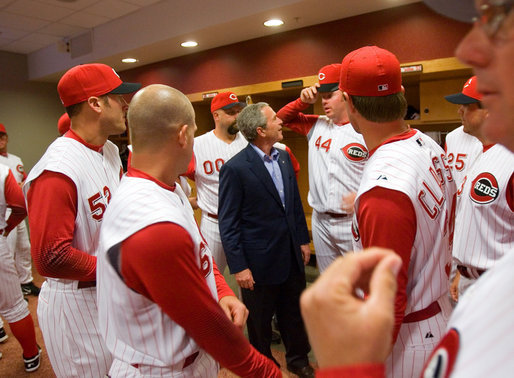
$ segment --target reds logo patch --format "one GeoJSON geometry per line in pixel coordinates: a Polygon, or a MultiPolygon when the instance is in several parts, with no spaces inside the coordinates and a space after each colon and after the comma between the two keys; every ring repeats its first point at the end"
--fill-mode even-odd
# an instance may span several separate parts
{"type": "Polygon", "coordinates": [[[229,95],[229,98],[233,100],[234,101],[238,101],[238,100],[237,96],[233,93],[229,95]]]}
{"type": "Polygon", "coordinates": [[[459,332],[455,329],[451,329],[440,342],[435,350],[434,350],[425,367],[422,376],[425,378],[445,378],[449,377],[453,369],[459,350],[459,332]]]}
{"type": "Polygon", "coordinates": [[[368,150],[362,145],[358,143],[351,143],[342,148],[341,149],[345,157],[349,160],[353,162],[360,162],[366,160],[368,156],[368,150]]]}
{"type": "Polygon", "coordinates": [[[495,177],[491,173],[485,172],[478,175],[473,181],[471,185],[470,196],[473,202],[480,204],[487,204],[492,202],[498,197],[499,193],[499,189],[497,181],[495,177]]]}
{"type": "Polygon", "coordinates": [[[323,81],[326,77],[325,73],[321,72],[318,74],[319,81],[323,81]]]}
{"type": "Polygon", "coordinates": [[[353,238],[357,243],[360,239],[360,234],[357,226],[354,221],[353,223],[352,221],[352,225],[351,229],[353,238]]]}
{"type": "Polygon", "coordinates": [[[20,164],[16,166],[17,173],[18,171],[21,174],[25,173],[24,172],[24,170],[23,165],[20,164]]]}

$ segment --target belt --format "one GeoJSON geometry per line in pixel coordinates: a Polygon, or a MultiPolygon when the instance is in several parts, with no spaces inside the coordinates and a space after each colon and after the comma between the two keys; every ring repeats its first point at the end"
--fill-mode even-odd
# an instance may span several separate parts
{"type": "Polygon", "coordinates": [[[79,281],[77,287],[77,289],[82,289],[87,288],[96,287],[96,281],[79,281]]]}
{"type": "Polygon", "coordinates": [[[421,310],[413,312],[405,316],[403,320],[403,323],[411,323],[420,321],[428,319],[436,315],[441,312],[441,310],[440,306],[437,301],[436,301],[432,303],[427,307],[421,310]]]}
{"type": "Polygon", "coordinates": [[[348,214],[344,213],[338,213],[326,212],[322,213],[329,216],[330,216],[334,218],[344,218],[348,216],[348,214]]]}
{"type": "MultiPolygon", "coordinates": [[[[195,361],[199,354],[199,351],[198,351],[194,353],[185,358],[182,368],[183,369],[187,367],[193,363],[195,361]]],[[[143,364],[134,363],[130,365],[138,370],[142,365],[143,364]]]]}
{"type": "Polygon", "coordinates": [[[462,265],[457,265],[457,269],[461,275],[468,279],[477,279],[487,270],[483,269],[475,268],[470,268],[466,266],[462,265]],[[472,273],[476,271],[476,275],[472,273]]]}
{"type": "Polygon", "coordinates": [[[218,219],[218,215],[210,213],[207,213],[207,216],[215,219],[218,219]]]}

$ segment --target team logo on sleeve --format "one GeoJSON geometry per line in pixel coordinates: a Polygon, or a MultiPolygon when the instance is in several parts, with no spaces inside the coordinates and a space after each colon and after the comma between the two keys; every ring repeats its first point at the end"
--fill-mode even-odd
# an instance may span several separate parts
{"type": "Polygon", "coordinates": [[[485,172],[479,174],[473,181],[471,185],[470,196],[473,202],[480,204],[487,204],[492,202],[498,197],[499,193],[499,187],[496,179],[491,173],[485,172]]]}
{"type": "Polygon", "coordinates": [[[423,378],[445,378],[449,377],[452,371],[458,354],[460,341],[458,331],[455,329],[451,329],[441,341],[433,352],[426,365],[422,374],[423,378]]]}
{"type": "Polygon", "coordinates": [[[353,162],[360,162],[366,160],[368,156],[368,150],[362,144],[356,143],[351,143],[342,148],[341,149],[345,157],[349,160],[353,162]]]}
{"type": "Polygon", "coordinates": [[[355,219],[352,223],[352,225],[351,229],[353,238],[355,242],[358,242],[360,239],[360,234],[358,228],[358,227],[355,222],[355,219]]]}
{"type": "Polygon", "coordinates": [[[200,242],[200,270],[204,276],[205,277],[206,277],[210,274],[212,270],[212,266],[210,257],[210,253],[208,248],[204,242],[200,242]]]}
{"type": "Polygon", "coordinates": [[[21,174],[25,173],[24,172],[24,170],[23,165],[19,164],[16,167],[17,172],[21,174]]]}

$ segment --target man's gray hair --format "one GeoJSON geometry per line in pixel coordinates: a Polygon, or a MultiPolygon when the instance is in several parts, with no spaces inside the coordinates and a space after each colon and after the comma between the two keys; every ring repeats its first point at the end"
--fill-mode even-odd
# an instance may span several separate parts
{"type": "Polygon", "coordinates": [[[257,137],[257,127],[266,128],[267,123],[267,119],[262,112],[263,107],[270,106],[264,102],[260,102],[258,103],[249,105],[244,108],[239,114],[237,118],[237,126],[248,142],[252,143],[257,137]]]}

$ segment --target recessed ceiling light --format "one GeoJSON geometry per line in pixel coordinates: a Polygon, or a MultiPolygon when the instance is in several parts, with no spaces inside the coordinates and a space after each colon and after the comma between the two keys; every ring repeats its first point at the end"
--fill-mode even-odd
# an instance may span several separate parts
{"type": "Polygon", "coordinates": [[[121,60],[123,61],[121,62],[126,63],[135,63],[139,60],[135,58],[125,58],[121,60]]]}
{"type": "Polygon", "coordinates": [[[197,42],[193,41],[188,41],[181,43],[181,46],[184,47],[195,47],[199,44],[197,42]]]}
{"type": "Polygon", "coordinates": [[[285,23],[282,20],[278,19],[271,19],[264,22],[264,25],[268,27],[275,27],[283,25],[285,23]]]}

